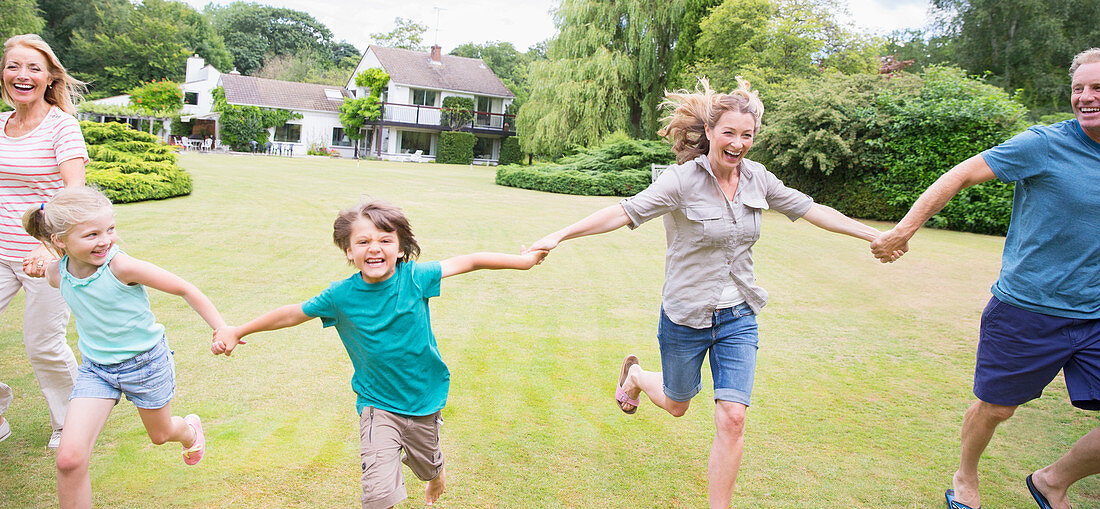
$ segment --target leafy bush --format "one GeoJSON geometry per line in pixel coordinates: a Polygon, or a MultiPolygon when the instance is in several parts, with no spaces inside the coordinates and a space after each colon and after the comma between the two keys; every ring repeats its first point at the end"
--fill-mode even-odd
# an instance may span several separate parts
{"type": "Polygon", "coordinates": [[[500,165],[515,164],[521,164],[523,161],[523,155],[520,146],[519,138],[515,136],[511,136],[502,140],[500,156],[498,162],[500,165]]]}
{"type": "Polygon", "coordinates": [[[455,130],[461,129],[467,127],[473,121],[475,105],[473,99],[467,97],[453,96],[449,96],[444,98],[442,102],[441,119],[441,124],[455,130]]]}
{"type": "Polygon", "coordinates": [[[651,164],[668,164],[674,161],[674,156],[665,141],[633,140],[623,133],[616,133],[600,146],[586,149],[553,163],[524,167],[517,165],[505,165],[498,168],[495,182],[500,185],[567,194],[613,196],[631,196],[646,188],[651,182],[651,164]]]}
{"type": "Polygon", "coordinates": [[[178,84],[168,80],[145,82],[129,91],[131,104],[139,109],[149,113],[162,112],[177,112],[182,108],[183,94],[178,84]]]}
{"type": "Polygon", "coordinates": [[[476,142],[476,137],[471,133],[456,131],[444,131],[439,134],[439,139],[438,154],[436,158],[436,162],[454,164],[470,164],[473,159],[473,148],[476,142]]]}
{"type": "Polygon", "coordinates": [[[156,199],[161,199],[190,194],[192,190],[192,178],[176,164],[176,155],[173,148],[158,142],[156,136],[131,129],[127,125],[118,123],[97,123],[84,121],[81,125],[91,161],[86,167],[86,178],[89,183],[99,188],[115,203],[124,203],[156,199]]]}
{"type": "Polygon", "coordinates": [[[182,121],[179,116],[173,116],[170,121],[170,134],[173,136],[190,136],[192,133],[192,126],[190,123],[182,121]]]}
{"type": "Polygon", "coordinates": [[[227,104],[222,86],[214,89],[214,110],[221,113],[219,119],[222,125],[221,134],[222,141],[231,146],[234,150],[241,151],[250,150],[250,142],[254,141],[261,146],[268,142],[268,128],[280,126],[291,120],[301,118],[301,114],[281,109],[262,108],[255,106],[242,106],[227,104]]]}
{"type": "MultiPolygon", "coordinates": [[[[881,76],[832,74],[810,82],[797,82],[783,92],[758,141],[759,147],[753,154],[788,184],[812,195],[815,199],[856,217],[895,221],[901,218],[920,194],[944,172],[960,162],[1011,137],[1025,127],[1026,109],[1000,90],[951,67],[931,67],[919,74],[890,79],[881,76]]],[[[1008,228],[1013,188],[996,180],[966,189],[929,222],[931,226],[983,233],[1004,234],[1008,228]]]]}

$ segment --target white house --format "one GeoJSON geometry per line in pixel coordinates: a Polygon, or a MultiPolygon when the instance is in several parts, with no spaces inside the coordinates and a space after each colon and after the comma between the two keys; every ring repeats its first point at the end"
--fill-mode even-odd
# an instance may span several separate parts
{"type": "Polygon", "coordinates": [[[478,137],[474,150],[475,161],[494,164],[500,155],[500,140],[514,133],[514,117],[504,113],[515,97],[482,60],[441,54],[440,46],[433,46],[429,53],[370,45],[346,85],[354,97],[365,97],[371,91],[355,86],[355,76],[368,68],[382,68],[391,78],[383,94],[383,115],[378,121],[368,124],[362,152],[384,158],[400,158],[417,151],[429,158],[435,157],[439,133],[450,128],[441,125],[441,110],[443,99],[449,96],[459,96],[473,99],[476,112],[472,123],[464,128],[478,137]]]}
{"type": "MultiPolygon", "coordinates": [[[[498,161],[501,139],[514,134],[514,116],[504,113],[515,97],[482,60],[441,54],[441,47],[434,46],[427,52],[372,46],[367,49],[345,87],[281,81],[240,75],[237,71],[222,73],[196,55],[187,59],[184,82],[180,86],[183,95],[182,120],[191,124],[193,134],[220,138],[219,113],[213,111],[213,89],[222,86],[229,104],[284,109],[299,113],[301,117],[271,130],[273,144],[290,154],[305,154],[310,147],[333,149],[345,157],[354,157],[353,142],[345,136],[338,109],[346,97],[363,97],[370,92],[355,86],[355,76],[367,68],[382,68],[391,78],[382,96],[383,117],[365,127],[359,155],[401,160],[420,150],[423,159],[432,160],[435,156],[439,133],[450,128],[441,125],[441,108],[444,97],[459,96],[473,99],[476,110],[473,121],[463,129],[476,135],[475,161],[488,164],[498,161]]],[[[129,103],[129,96],[119,96],[95,102],[124,105],[129,103]]]]}

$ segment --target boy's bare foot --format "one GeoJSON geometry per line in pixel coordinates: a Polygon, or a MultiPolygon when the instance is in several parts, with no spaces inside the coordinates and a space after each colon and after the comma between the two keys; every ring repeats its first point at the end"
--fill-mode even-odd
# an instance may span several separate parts
{"type": "Polygon", "coordinates": [[[445,470],[441,469],[438,475],[427,483],[425,498],[427,505],[429,506],[433,505],[444,491],[445,487],[445,470]]]}

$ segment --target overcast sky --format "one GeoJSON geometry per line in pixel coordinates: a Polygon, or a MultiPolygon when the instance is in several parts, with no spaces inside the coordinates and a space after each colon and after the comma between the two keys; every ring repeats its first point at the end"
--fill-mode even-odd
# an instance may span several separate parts
{"type": "MultiPolygon", "coordinates": [[[[427,46],[438,41],[445,53],[465,42],[510,41],[519,51],[526,51],[530,46],[553,36],[555,31],[550,10],[558,4],[558,0],[401,0],[397,1],[357,0],[254,0],[259,3],[289,8],[307,12],[330,28],[338,40],[346,40],[362,50],[371,42],[371,34],[391,31],[395,17],[410,18],[431,28],[425,35],[427,46]]],[[[853,21],[857,27],[870,32],[883,33],[902,28],[922,28],[927,16],[928,0],[848,0],[853,21]]],[[[201,9],[211,0],[185,0],[197,9],[201,9]]],[[[212,0],[217,5],[229,4],[230,0],[212,0]]]]}

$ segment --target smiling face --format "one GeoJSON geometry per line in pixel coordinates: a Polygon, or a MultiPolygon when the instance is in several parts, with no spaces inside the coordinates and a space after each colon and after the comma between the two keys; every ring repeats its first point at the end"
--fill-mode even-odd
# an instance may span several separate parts
{"type": "Polygon", "coordinates": [[[47,57],[37,50],[24,46],[17,45],[10,48],[5,54],[3,64],[3,87],[4,93],[15,106],[24,105],[34,105],[43,100],[46,90],[53,80],[47,57]]]}
{"type": "Polygon", "coordinates": [[[110,250],[118,240],[113,213],[111,209],[104,209],[101,213],[88,220],[74,225],[65,235],[53,235],[53,242],[64,250],[69,258],[68,271],[76,276],[81,278],[89,276],[105,263],[110,250]]]}
{"type": "Polygon", "coordinates": [[[1071,103],[1074,113],[1082,128],[1090,137],[1100,143],[1100,62],[1095,62],[1082,65],[1076,69],[1072,78],[1071,91],[1071,103]]]}
{"type": "Polygon", "coordinates": [[[346,252],[348,260],[360,270],[363,280],[368,283],[379,283],[388,279],[394,274],[397,262],[404,257],[404,252],[401,248],[397,233],[382,230],[369,220],[361,217],[351,224],[350,244],[346,252]]]}
{"type": "Polygon", "coordinates": [[[706,126],[706,136],[710,143],[708,158],[714,172],[719,173],[733,172],[738,170],[746,152],[752,147],[757,124],[752,114],[733,111],[728,111],[721,116],[713,127],[706,126]]]}

